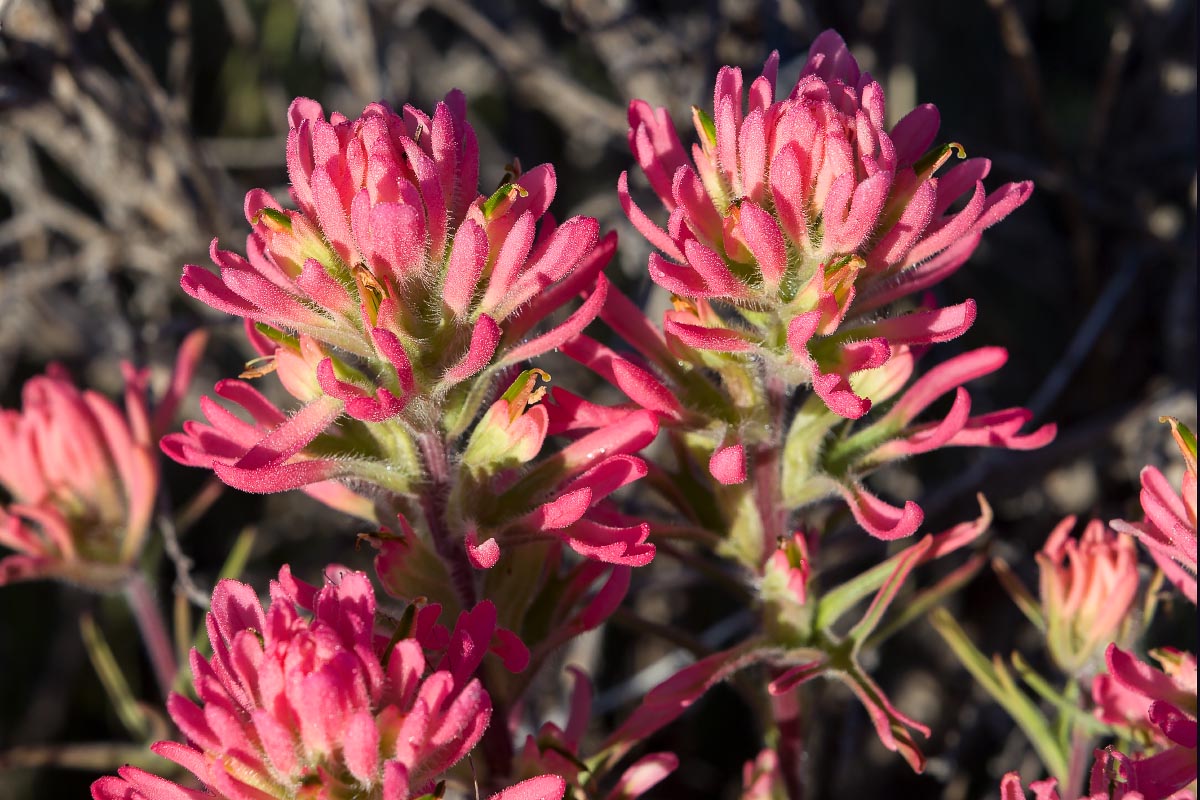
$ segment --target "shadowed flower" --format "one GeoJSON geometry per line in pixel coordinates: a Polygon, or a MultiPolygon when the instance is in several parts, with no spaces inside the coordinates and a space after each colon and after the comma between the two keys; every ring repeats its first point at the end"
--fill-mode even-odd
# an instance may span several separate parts
{"type": "Polygon", "coordinates": [[[1055,663],[1067,674],[1078,675],[1099,656],[1100,649],[1116,639],[1133,603],[1138,588],[1137,551],[1130,537],[1112,532],[1099,520],[1091,520],[1078,540],[1069,537],[1076,521],[1074,517],[1067,517],[1055,528],[1036,557],[1040,571],[1040,596],[1046,627],[1047,643],[1055,663]]]}
{"type": "MultiPolygon", "coordinates": [[[[418,636],[393,642],[375,631],[376,609],[373,589],[365,574],[329,569],[326,577],[337,581],[318,589],[295,579],[285,565],[270,588],[271,601],[265,612],[251,587],[227,579],[216,586],[207,623],[214,654],[208,661],[192,650],[193,683],[200,704],[174,693],[167,707],[189,743],[160,742],[151,749],[193,773],[210,793],[187,790],[130,766],[93,784],[92,794],[98,800],[175,800],[215,796],[236,800],[309,797],[357,797],[381,800],[408,800],[432,791],[435,781],[470,752],[484,733],[491,715],[490,697],[473,676],[496,636],[495,611],[487,602],[461,616],[452,634],[418,621],[418,636]],[[445,654],[431,662],[426,644],[438,644],[445,654]]],[[[543,795],[514,790],[506,797],[552,797],[554,786],[543,785],[543,795]]]]}
{"type": "Polygon", "coordinates": [[[107,398],[91,390],[79,390],[61,367],[55,366],[24,383],[21,411],[0,409],[0,489],[8,496],[9,505],[0,507],[0,544],[17,551],[0,561],[0,584],[17,580],[54,577],[101,590],[115,589],[125,581],[142,549],[152,519],[159,479],[154,442],[171,421],[204,345],[205,335],[196,333],[183,343],[169,388],[151,414],[146,371],[122,364],[125,382],[124,413],[107,398]]]}
{"type": "Polygon", "coordinates": [[[785,98],[776,100],[778,54],[773,54],[745,94],[741,70],[724,66],[716,79],[712,116],[693,107],[697,139],[689,160],[666,110],[635,100],[629,110],[631,151],[669,215],[665,231],[634,203],[624,174],[617,187],[627,216],[660,252],[650,256],[651,279],[694,307],[666,313],[667,340],[716,354],[755,354],[791,386],[807,381],[833,412],[856,419],[869,409],[872,401],[851,387],[851,374],[883,365],[896,347],[926,345],[958,337],[974,323],[975,301],[880,317],[880,311],[895,301],[931,286],[956,271],[977,247],[982,231],[1004,218],[1030,196],[1031,183],[1007,184],[989,194],[982,187],[991,165],[987,159],[970,159],[935,177],[958,144],[932,148],[940,118],[934,105],[920,105],[887,131],[882,88],[858,66],[839,34],[828,30],[815,39],[797,83],[785,98]]]}

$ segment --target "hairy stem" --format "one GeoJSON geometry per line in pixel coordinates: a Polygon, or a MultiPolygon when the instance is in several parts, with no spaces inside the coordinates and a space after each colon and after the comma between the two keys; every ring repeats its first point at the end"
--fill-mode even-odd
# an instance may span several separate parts
{"type": "Polygon", "coordinates": [[[178,671],[171,639],[167,632],[163,617],[148,583],[140,572],[133,574],[126,585],[125,596],[139,629],[143,642],[151,661],[161,693],[164,698],[168,697],[178,671]]]}
{"type": "Polygon", "coordinates": [[[778,736],[777,752],[780,771],[787,795],[789,800],[802,800],[804,794],[803,767],[804,752],[800,695],[800,686],[792,690],[771,698],[771,706],[778,736]]]}
{"type": "MultiPolygon", "coordinates": [[[[768,375],[766,389],[771,435],[769,441],[760,446],[754,454],[753,475],[757,503],[762,520],[763,542],[763,562],[769,559],[787,534],[788,512],[782,494],[781,466],[787,397],[785,388],[778,376],[768,375]]],[[[777,751],[780,770],[789,800],[802,800],[804,793],[804,744],[801,697],[798,688],[771,698],[771,707],[778,735],[777,751]]]]}
{"type": "Polygon", "coordinates": [[[423,458],[428,482],[420,497],[421,508],[437,554],[447,565],[457,594],[464,610],[473,608],[477,600],[475,584],[471,566],[460,542],[456,542],[446,524],[447,498],[449,494],[449,465],[443,441],[436,433],[428,432],[418,436],[418,442],[423,458]]]}

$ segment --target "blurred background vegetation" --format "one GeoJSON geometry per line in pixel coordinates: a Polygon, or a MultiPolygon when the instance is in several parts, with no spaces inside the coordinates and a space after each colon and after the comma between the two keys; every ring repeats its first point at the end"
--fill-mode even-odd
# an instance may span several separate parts
{"type": "MultiPolygon", "coordinates": [[[[246,230],[240,197],[254,186],[286,197],[285,112],[291,97],[304,94],[352,117],[374,100],[429,109],[453,86],[465,90],[482,149],[484,191],[500,181],[506,162],[555,163],[560,182],[555,215],[590,214],[622,236],[613,279],[647,303],[661,302],[644,273],[648,249],[620,212],[614,188],[619,171],[629,168],[624,107],[635,96],[669,108],[688,142],[690,105],[710,106],[715,69],[728,62],[755,73],[772,48],[782,53],[781,84],[795,78],[814,35],[835,26],[885,89],[893,121],[920,101],[940,106],[942,135],[994,160],[991,184],[1031,177],[1038,185],[1031,202],[987,235],[973,261],[937,291],[945,301],[977,298],[980,318],[969,335],[935,350],[933,360],[985,343],[1007,346],[1011,363],[974,393],[977,408],[1023,405],[1061,426],[1058,441],[1036,454],[937,453],[876,476],[883,494],[919,499],[934,531],[975,514],[974,494],[985,490],[997,511],[991,547],[1036,586],[1032,557],[1056,519],[1066,514],[1137,517],[1136,480],[1142,464],[1156,463],[1178,477],[1161,413],[1194,423],[1196,402],[1196,7],[1190,0],[488,0],[0,0],[0,406],[18,405],[21,382],[54,359],[110,395],[119,391],[118,360],[133,359],[163,378],[184,333],[209,324],[216,334],[186,413],[195,415],[197,393],[238,371],[247,357],[238,324],[192,302],[177,287],[183,263],[206,263],[210,239],[241,250],[246,230]]],[[[94,613],[139,696],[155,703],[152,678],[122,604],[59,585],[29,584],[0,589],[0,798],[85,797],[90,780],[130,758],[129,742],[85,654],[76,618],[94,613]]],[[[922,623],[887,645],[872,669],[900,707],[933,727],[929,770],[919,777],[879,745],[861,708],[830,682],[810,696],[812,797],[988,797],[1004,770],[1031,765],[1028,745],[922,623]]],[[[285,559],[311,580],[330,559],[366,569],[370,553],[352,550],[356,527],[301,496],[253,497],[227,490],[211,504],[183,539],[195,585],[207,592],[235,540],[249,524],[258,532],[244,578],[260,587],[285,559]]],[[[684,766],[651,797],[732,797],[744,762],[762,746],[736,688],[722,687],[650,744],[679,752],[684,766]]],[[[630,603],[642,617],[680,624],[718,647],[738,632],[729,604],[688,570],[669,563],[637,573],[630,603]]],[[[598,726],[611,726],[661,674],[649,669],[672,649],[614,624],[571,654],[592,665],[602,696],[598,726]]],[[[985,572],[953,604],[984,652],[1042,654],[991,574],[985,572]]],[[[165,488],[176,510],[213,493],[201,472],[164,464],[165,488]]],[[[860,534],[832,537],[829,553],[850,571],[883,554],[860,534]]],[[[1182,608],[1150,635],[1195,648],[1193,622],[1182,608]]],[[[177,570],[157,546],[147,553],[168,613],[177,570]]],[[[554,714],[561,681],[550,675],[541,712],[554,714]]],[[[586,379],[563,367],[564,386],[586,379]]]]}

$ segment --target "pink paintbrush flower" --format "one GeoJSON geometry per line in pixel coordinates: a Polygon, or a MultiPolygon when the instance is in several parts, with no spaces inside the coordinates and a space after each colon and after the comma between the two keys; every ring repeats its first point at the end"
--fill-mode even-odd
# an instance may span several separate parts
{"type": "Polygon", "coordinates": [[[1194,605],[1197,601],[1197,465],[1196,439],[1192,433],[1175,418],[1164,417],[1171,426],[1173,437],[1184,458],[1185,470],[1180,494],[1176,494],[1161,471],[1150,465],[1141,471],[1141,504],[1146,518],[1140,524],[1118,520],[1111,523],[1114,529],[1137,536],[1164,574],[1194,605]]]}
{"type": "Polygon", "coordinates": [[[514,166],[505,183],[489,198],[478,194],[479,153],[461,92],[453,91],[430,116],[408,105],[399,114],[373,103],[354,121],[333,113],[327,121],[318,103],[300,97],[289,109],[288,167],[295,210],[287,210],[262,189],[249,192],[244,208],[251,227],[245,257],[213,247],[210,252],[220,274],[190,264],[181,283],[191,296],[252,323],[251,338],[261,357],[248,376],[276,371],[303,408],[287,415],[265,403],[245,384],[226,382],[217,390],[248,410],[255,422],[247,424],[209,403],[204,411],[213,425],[195,427],[163,443],[169,455],[186,464],[211,466],[229,485],[262,493],[357,477],[388,484],[387,473],[371,473],[359,456],[385,456],[391,473],[420,481],[424,466],[412,441],[424,431],[459,437],[487,396],[471,387],[553,348],[588,325],[603,304],[608,282],[599,274],[615,248],[615,236],[600,239],[597,220],[578,216],[558,224],[547,212],[556,190],[555,171],[545,164],[522,173],[514,166]],[[551,313],[574,299],[583,288],[591,291],[591,298],[552,330],[532,337],[535,327],[551,313]],[[332,445],[337,457],[313,457],[325,445],[332,445]]]}
{"type": "Polygon", "coordinates": [[[696,661],[649,691],[638,707],[604,743],[611,760],[619,759],[631,748],[681,716],[712,687],[752,664],[768,663],[775,669],[767,691],[779,702],[790,702],[794,688],[820,677],[836,679],[845,684],[862,703],[883,746],[901,755],[916,773],[924,770],[925,760],[916,736],[929,737],[929,728],[897,708],[859,662],[859,653],[916,567],[957,550],[976,540],[990,525],[991,511],[984,503],[980,517],[936,535],[926,535],[886,561],[824,594],[838,599],[798,616],[795,593],[806,577],[801,566],[791,567],[793,559],[799,564],[803,550],[796,541],[782,543],[783,557],[773,557],[765,566],[769,576],[762,582],[764,613],[784,615],[782,619],[765,620],[765,634],[696,661]],[[873,593],[873,598],[863,615],[842,634],[833,633],[833,625],[873,593]],[[786,595],[787,603],[770,595],[786,595]]]}
{"type": "MultiPolygon", "coordinates": [[[[497,633],[495,611],[487,602],[461,616],[452,634],[418,621],[416,636],[393,642],[386,632],[377,631],[375,596],[366,574],[332,568],[325,573],[331,582],[319,589],[295,579],[286,565],[270,588],[271,601],[265,611],[251,587],[227,579],[216,586],[207,623],[214,654],[209,660],[192,651],[193,682],[199,704],[175,693],[167,706],[188,743],[160,742],[151,749],[193,773],[208,792],[188,790],[130,766],[92,785],[95,800],[177,800],[216,796],[232,800],[353,796],[383,800],[409,800],[433,790],[434,782],[476,746],[491,718],[491,699],[474,675],[497,633]],[[432,660],[425,645],[439,643],[445,654],[432,660]]],[[[541,782],[542,795],[510,790],[512,798],[552,796],[554,786],[541,782]]]]}
{"type": "Polygon", "coordinates": [[[617,184],[622,204],[632,222],[660,252],[650,258],[650,277],[676,296],[721,307],[721,315],[669,312],[665,324],[668,341],[717,354],[756,353],[788,383],[808,382],[833,411],[845,417],[861,418],[872,402],[850,386],[850,376],[885,363],[894,347],[938,343],[959,336],[975,321],[975,302],[881,317],[880,311],[896,300],[936,284],[959,268],[978,245],[982,231],[1005,217],[1029,198],[1031,183],[1006,184],[988,195],[981,183],[991,169],[988,159],[970,159],[935,177],[958,144],[932,148],[940,120],[934,105],[920,105],[887,131],[883,90],[857,63],[838,34],[826,30],[813,43],[807,63],[787,97],[776,99],[778,55],[774,53],[746,92],[740,69],[723,67],[716,80],[712,117],[698,108],[693,113],[698,140],[689,159],[666,110],[635,100],[629,108],[629,143],[636,160],[669,216],[664,230],[633,202],[625,174],[617,184]]]}
{"type": "Polygon", "coordinates": [[[0,410],[0,486],[11,499],[7,507],[0,506],[0,543],[16,552],[0,561],[0,585],[15,580],[54,577],[102,590],[115,589],[125,581],[144,544],[153,515],[159,481],[154,442],[171,421],[204,345],[204,334],[193,334],[183,345],[168,390],[151,413],[146,371],[122,364],[125,383],[123,412],[109,399],[92,390],[79,390],[61,367],[53,366],[24,384],[21,410],[0,410]]]}
{"type": "Polygon", "coordinates": [[[1052,658],[1063,672],[1078,676],[1100,656],[1100,649],[1117,638],[1132,606],[1138,588],[1137,551],[1130,537],[1112,532],[1099,520],[1091,520],[1078,540],[1069,536],[1076,523],[1075,517],[1067,517],[1053,531],[1036,557],[1040,572],[1040,596],[1046,627],[1045,635],[1052,658]]]}
{"type": "Polygon", "coordinates": [[[1162,747],[1178,746],[1191,750],[1194,777],[1195,753],[1197,737],[1197,663],[1195,655],[1164,647],[1150,652],[1162,667],[1157,669],[1111,643],[1106,651],[1107,674],[1097,675],[1092,684],[1092,694],[1097,717],[1108,724],[1131,727],[1146,732],[1162,747]]]}

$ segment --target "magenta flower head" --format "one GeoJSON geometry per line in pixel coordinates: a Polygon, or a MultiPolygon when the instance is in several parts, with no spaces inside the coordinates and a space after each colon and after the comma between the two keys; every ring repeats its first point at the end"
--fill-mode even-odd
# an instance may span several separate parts
{"type": "Polygon", "coordinates": [[[1173,437],[1183,456],[1185,469],[1180,493],[1176,493],[1160,470],[1150,465],[1141,471],[1141,503],[1145,516],[1143,523],[1131,523],[1119,520],[1112,523],[1113,528],[1137,536],[1164,574],[1194,605],[1197,601],[1197,452],[1196,439],[1190,430],[1174,418],[1163,417],[1171,425],[1173,437]]]}
{"type": "Polygon", "coordinates": [[[666,111],[637,100],[631,106],[629,140],[634,156],[669,215],[665,231],[633,203],[624,174],[617,186],[630,221],[662,252],[650,256],[650,275],[657,283],[695,306],[666,314],[666,335],[684,346],[720,354],[754,353],[791,386],[808,382],[834,412],[853,419],[865,414],[872,402],[849,384],[851,374],[883,365],[898,345],[927,345],[960,336],[975,321],[975,302],[881,317],[887,304],[937,283],[960,267],[978,245],[982,231],[1002,219],[1029,198],[1031,183],[1006,184],[988,195],[981,183],[991,169],[988,159],[970,159],[935,177],[958,144],[932,148],[940,120],[934,105],[920,105],[887,131],[882,88],[858,66],[839,34],[827,30],[814,41],[798,82],[783,99],[776,99],[778,55],[774,53],[745,93],[740,69],[723,67],[715,84],[713,115],[693,109],[697,138],[689,160],[666,111]],[[709,302],[721,313],[707,313],[709,302]]]}
{"type": "MultiPolygon", "coordinates": [[[[617,185],[626,214],[659,251],[650,257],[650,277],[674,295],[660,332],[629,299],[610,286],[600,318],[637,352],[623,355],[582,334],[560,348],[686,437],[690,456],[712,476],[717,497],[729,498],[728,517],[747,516],[731,507],[745,498],[722,487],[744,485],[750,475],[777,463],[787,510],[840,495],[862,527],[878,538],[892,540],[914,534],[924,515],[911,500],[898,509],[868,492],[862,480],[872,469],[901,458],[947,446],[1041,447],[1055,436],[1053,425],[1021,433],[1032,414],[1019,407],[975,415],[965,384],[998,370],[1008,356],[1002,348],[982,348],[949,360],[908,386],[917,359],[930,345],[961,336],[976,318],[974,301],[938,309],[927,295],[906,301],[909,311],[893,311],[894,302],[926,290],[958,269],[977,247],[983,231],[1022,204],[1032,191],[1029,182],[1005,185],[988,194],[982,185],[991,163],[975,158],[941,172],[958,145],[933,146],[940,118],[932,105],[921,105],[888,131],[881,88],[855,61],[840,36],[829,30],[816,39],[795,87],[777,99],[777,55],[770,56],[762,74],[744,91],[741,70],[725,67],[716,78],[713,115],[694,109],[698,141],[687,154],[666,111],[636,100],[629,108],[629,140],[635,159],[668,215],[663,228],[634,202],[626,175],[617,185]],[[954,400],[945,417],[931,419],[927,411],[945,394],[954,400]],[[796,389],[809,386],[813,394],[800,405],[788,403],[796,389]],[[842,424],[846,419],[861,420],[861,428],[842,424]]],[[[755,570],[761,567],[785,527],[766,525],[771,530],[731,532],[730,551],[755,570]]]]}
{"type": "Polygon", "coordinates": [[[376,603],[367,575],[330,568],[326,574],[337,581],[318,589],[294,578],[286,565],[271,584],[269,605],[265,611],[250,586],[225,580],[215,589],[207,625],[214,655],[207,660],[192,650],[192,667],[197,703],[173,693],[167,707],[188,743],[160,742],[151,749],[193,773],[209,793],[188,790],[130,766],[93,784],[92,793],[97,800],[177,800],[214,796],[235,799],[359,797],[383,800],[409,800],[431,791],[436,781],[478,743],[491,718],[491,701],[474,674],[495,635],[495,610],[486,603],[460,618],[453,633],[428,625],[424,614],[416,626],[418,637],[393,641],[376,631],[376,603]],[[432,662],[426,648],[432,644],[446,653],[432,662]]]}
{"type": "Polygon", "coordinates": [[[99,590],[112,590],[122,585],[140,553],[150,527],[158,486],[155,439],[170,422],[204,344],[204,335],[195,333],[182,347],[171,386],[152,415],[148,402],[147,372],[122,364],[125,381],[124,411],[98,392],[76,388],[63,368],[52,365],[45,374],[29,379],[22,389],[22,410],[0,409],[0,488],[11,498],[7,507],[0,506],[0,544],[17,551],[0,561],[0,584],[17,580],[54,577],[99,590]]]}
{"type": "Polygon", "coordinates": [[[1068,674],[1077,675],[1088,669],[1099,657],[1103,648],[1119,637],[1138,589],[1137,553],[1131,537],[1111,531],[1099,520],[1091,520],[1078,540],[1069,536],[1077,520],[1069,516],[1055,528],[1036,557],[1040,572],[1040,593],[1049,650],[1058,667],[1068,674]]]}
{"type": "Polygon", "coordinates": [[[244,211],[251,226],[245,257],[211,247],[219,275],[197,266],[186,266],[181,285],[194,298],[253,323],[252,340],[263,357],[246,374],[256,377],[274,369],[303,407],[291,416],[278,411],[243,382],[219,383],[216,393],[242,406],[254,421],[248,424],[209,402],[204,409],[212,425],[194,425],[163,443],[168,454],[183,463],[211,467],[231,486],[257,492],[278,491],[340,478],[380,483],[403,492],[423,472],[414,438],[428,430],[455,438],[473,421],[495,374],[556,346],[596,317],[608,285],[599,273],[613,251],[614,236],[600,242],[597,220],[577,216],[558,224],[547,211],[557,188],[553,169],[545,164],[521,173],[516,166],[490,198],[478,194],[479,152],[461,92],[453,91],[429,116],[407,105],[399,114],[380,104],[369,105],[358,119],[324,115],[318,103],[298,98],[289,109],[288,167],[295,210],[287,210],[262,189],[247,194],[244,211]],[[550,332],[529,338],[534,326],[587,287],[593,298],[550,332]]]}

